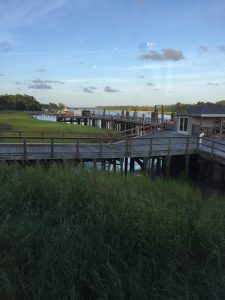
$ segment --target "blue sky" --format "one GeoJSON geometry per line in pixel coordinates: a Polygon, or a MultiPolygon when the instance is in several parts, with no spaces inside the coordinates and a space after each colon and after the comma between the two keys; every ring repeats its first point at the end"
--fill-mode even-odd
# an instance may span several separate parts
{"type": "Polygon", "coordinates": [[[143,105],[166,104],[181,102],[192,103],[198,101],[217,101],[225,98],[225,0],[219,0],[169,0],[49,0],[1,0],[0,5],[1,18],[0,35],[0,94],[14,94],[18,93],[33,95],[41,103],[62,102],[67,106],[88,107],[100,105],[143,105]]]}

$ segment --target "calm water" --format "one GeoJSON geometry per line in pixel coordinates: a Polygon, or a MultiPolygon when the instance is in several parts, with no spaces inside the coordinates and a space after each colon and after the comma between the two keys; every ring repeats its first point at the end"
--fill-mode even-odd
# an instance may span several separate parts
{"type": "MultiPolygon", "coordinates": [[[[44,115],[34,115],[33,118],[35,118],[39,120],[50,121],[56,121],[56,116],[43,114],[44,115]]],[[[113,111],[105,111],[106,116],[107,115],[115,116],[119,113],[120,115],[121,113],[113,111]]],[[[103,115],[103,111],[90,109],[91,113],[93,113],[103,115]]],[[[145,112],[144,117],[149,118],[151,117],[151,114],[145,112]]],[[[168,120],[170,119],[170,115],[164,115],[164,120],[168,120]]],[[[143,113],[142,112],[138,112],[138,117],[143,117],[143,113]]],[[[130,113],[131,118],[132,117],[134,112],[132,110],[130,113]]],[[[160,119],[161,118],[161,114],[158,114],[158,118],[160,119]]]]}

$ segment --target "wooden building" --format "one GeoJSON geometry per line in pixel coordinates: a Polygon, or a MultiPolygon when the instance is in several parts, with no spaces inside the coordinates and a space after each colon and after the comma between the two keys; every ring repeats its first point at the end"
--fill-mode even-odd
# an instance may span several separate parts
{"type": "Polygon", "coordinates": [[[177,132],[189,135],[198,135],[203,132],[206,136],[225,136],[225,106],[221,105],[213,104],[206,104],[202,105],[197,105],[192,107],[185,113],[178,113],[177,115],[176,130],[177,132]]]}

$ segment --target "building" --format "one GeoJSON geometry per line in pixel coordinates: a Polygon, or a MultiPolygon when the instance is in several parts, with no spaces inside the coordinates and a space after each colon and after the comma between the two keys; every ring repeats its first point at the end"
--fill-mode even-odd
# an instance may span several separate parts
{"type": "Polygon", "coordinates": [[[191,135],[198,135],[202,132],[208,136],[220,136],[225,135],[225,106],[221,105],[213,104],[206,104],[202,105],[197,105],[192,107],[185,113],[177,113],[176,131],[180,133],[191,135]]]}

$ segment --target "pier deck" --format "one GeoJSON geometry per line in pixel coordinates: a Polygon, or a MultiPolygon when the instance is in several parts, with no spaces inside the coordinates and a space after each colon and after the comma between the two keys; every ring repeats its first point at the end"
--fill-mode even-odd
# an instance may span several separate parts
{"type": "Polygon", "coordinates": [[[30,142],[25,137],[21,137],[21,142],[14,143],[12,142],[4,142],[0,143],[0,160],[60,160],[95,160],[108,159],[135,158],[139,157],[144,158],[169,156],[178,155],[185,155],[198,154],[208,159],[217,161],[225,165],[225,140],[217,139],[202,138],[202,140],[195,136],[186,136],[169,130],[167,131],[158,131],[138,136],[126,136],[109,140],[98,136],[92,137],[66,138],[64,143],[62,138],[41,137],[41,142],[30,142]]]}

